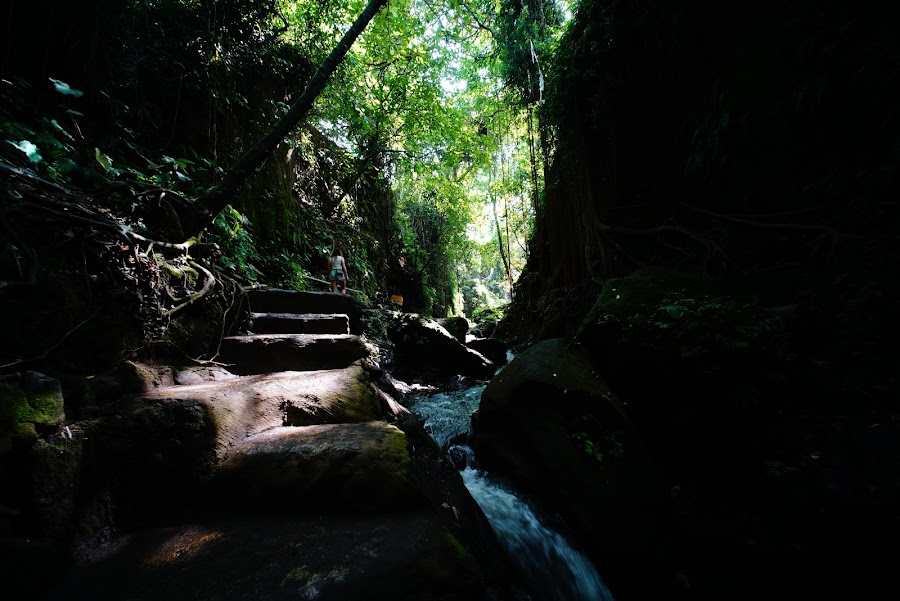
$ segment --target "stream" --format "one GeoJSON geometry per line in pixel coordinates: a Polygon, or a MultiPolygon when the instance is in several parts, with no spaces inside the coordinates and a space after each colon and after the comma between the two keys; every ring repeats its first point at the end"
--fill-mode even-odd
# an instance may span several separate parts
{"type": "Polygon", "coordinates": [[[560,601],[614,601],[593,565],[583,554],[569,545],[562,535],[546,527],[530,505],[513,490],[499,482],[485,471],[478,469],[472,450],[463,442],[470,430],[471,416],[477,409],[485,384],[459,390],[429,394],[418,392],[410,403],[410,410],[423,420],[426,430],[461,469],[461,474],[466,486],[487,517],[495,533],[516,565],[533,599],[560,601]]]}

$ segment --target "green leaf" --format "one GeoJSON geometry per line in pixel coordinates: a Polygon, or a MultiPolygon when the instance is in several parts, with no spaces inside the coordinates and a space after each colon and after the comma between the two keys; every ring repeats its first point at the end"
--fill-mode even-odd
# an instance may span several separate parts
{"type": "Polygon", "coordinates": [[[666,305],[662,307],[668,314],[670,316],[674,318],[679,318],[687,311],[687,307],[680,305],[666,305]]]}
{"type": "Polygon", "coordinates": [[[27,157],[34,163],[40,163],[43,159],[37,146],[26,140],[17,143],[10,141],[6,141],[27,155],[27,157]]]}
{"type": "Polygon", "coordinates": [[[79,90],[71,88],[67,83],[52,78],[48,78],[58,92],[64,95],[70,95],[75,97],[79,97],[83,96],[83,92],[79,90]]]}
{"type": "Polygon", "coordinates": [[[112,159],[103,153],[97,148],[95,148],[95,157],[105,171],[109,172],[112,166],[112,159]]]}

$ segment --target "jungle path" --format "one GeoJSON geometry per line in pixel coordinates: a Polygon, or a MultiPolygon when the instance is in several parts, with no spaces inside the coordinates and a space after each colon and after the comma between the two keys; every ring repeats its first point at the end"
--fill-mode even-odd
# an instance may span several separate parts
{"type": "Polygon", "coordinates": [[[100,452],[118,475],[115,486],[122,531],[82,551],[76,566],[45,598],[73,589],[93,599],[343,599],[455,599],[506,598],[497,545],[487,522],[453,468],[407,411],[374,386],[365,343],[359,336],[361,309],[354,299],[335,293],[250,291],[251,319],[248,333],[224,339],[221,357],[231,372],[194,384],[162,387],[138,396],[128,420],[144,430],[138,438],[105,443],[100,452]]]}

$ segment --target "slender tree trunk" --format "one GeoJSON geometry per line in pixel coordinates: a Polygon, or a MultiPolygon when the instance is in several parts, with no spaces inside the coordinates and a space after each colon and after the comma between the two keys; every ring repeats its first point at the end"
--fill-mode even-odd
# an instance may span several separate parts
{"type": "Polygon", "coordinates": [[[506,279],[508,280],[511,298],[513,284],[509,259],[508,259],[497,212],[497,206],[496,199],[492,197],[491,200],[493,212],[498,239],[498,246],[505,271],[506,271],[506,279]]]}
{"type": "Polygon", "coordinates": [[[235,194],[246,181],[263,163],[276,148],[308,113],[317,97],[321,94],[333,73],[345,57],[350,48],[378,11],[386,4],[388,0],[369,0],[367,5],[326,59],[321,64],[298,99],[267,134],[233,164],[229,168],[221,182],[212,187],[194,201],[193,205],[195,212],[189,216],[185,216],[182,225],[185,232],[198,234],[212,223],[215,218],[233,199],[235,194]]]}

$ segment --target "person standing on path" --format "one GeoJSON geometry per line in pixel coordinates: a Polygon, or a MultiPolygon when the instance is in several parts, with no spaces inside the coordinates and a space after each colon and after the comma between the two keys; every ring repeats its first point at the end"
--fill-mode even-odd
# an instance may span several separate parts
{"type": "Polygon", "coordinates": [[[337,283],[340,282],[341,294],[345,294],[346,287],[346,283],[349,278],[345,260],[340,250],[335,248],[329,260],[331,286],[331,290],[334,294],[337,290],[337,283]]]}

